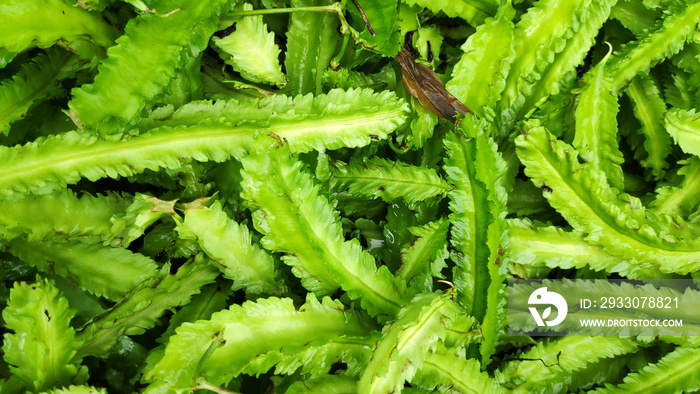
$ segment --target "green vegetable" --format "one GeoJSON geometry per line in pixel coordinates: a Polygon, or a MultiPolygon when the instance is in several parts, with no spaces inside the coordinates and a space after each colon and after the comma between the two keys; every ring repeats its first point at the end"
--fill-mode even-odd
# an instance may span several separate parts
{"type": "Polygon", "coordinates": [[[694,30],[694,26],[700,21],[700,4],[692,2],[684,9],[675,9],[664,18],[660,27],[658,26],[641,39],[626,46],[623,52],[617,54],[609,70],[613,83],[614,92],[622,89],[636,75],[647,71],[661,59],[668,57],[678,52],[694,30]]]}
{"type": "Polygon", "coordinates": [[[8,251],[43,272],[68,277],[75,283],[85,290],[98,296],[102,296],[109,300],[119,300],[128,292],[144,281],[156,274],[156,265],[151,259],[123,248],[113,248],[100,245],[91,245],[80,242],[34,242],[18,237],[7,243],[8,251]],[[109,268],[101,267],[104,261],[109,261],[109,268]]]}
{"type": "MultiPolygon", "coordinates": [[[[0,233],[5,241],[10,240],[25,233],[30,241],[51,240],[80,239],[87,243],[119,243],[123,237],[122,229],[113,234],[116,230],[111,222],[118,215],[124,215],[132,202],[132,198],[112,193],[105,195],[92,196],[86,193],[79,197],[71,191],[66,190],[57,193],[40,196],[31,196],[15,201],[2,200],[1,208],[4,213],[0,218],[0,233]],[[44,218],[40,221],[32,220],[38,217],[44,218]]],[[[124,220],[124,231],[128,225],[124,220]]],[[[154,207],[150,205],[149,210],[154,207]]]]}
{"type": "Polygon", "coordinates": [[[447,237],[449,222],[445,217],[437,221],[433,222],[421,227],[413,227],[409,228],[410,232],[418,238],[413,243],[402,250],[401,255],[401,267],[396,274],[403,278],[413,287],[420,288],[424,291],[432,291],[433,277],[440,278],[444,277],[441,272],[446,265],[445,259],[449,257],[449,253],[447,247],[447,237]]]}
{"type": "Polygon", "coordinates": [[[473,1],[469,0],[445,1],[407,0],[406,3],[410,5],[417,5],[427,8],[436,13],[440,11],[451,17],[461,17],[473,26],[479,26],[489,16],[493,16],[497,8],[497,2],[489,1],[473,1]]]}
{"type": "Polygon", "coordinates": [[[169,341],[162,358],[145,377],[151,384],[145,392],[160,391],[159,385],[173,389],[185,389],[192,386],[199,377],[204,378],[211,384],[225,384],[241,372],[260,373],[281,362],[287,365],[291,372],[300,367],[317,375],[327,373],[333,360],[332,356],[325,360],[323,356],[315,358],[313,364],[303,362],[304,356],[298,351],[308,347],[311,355],[325,352],[323,348],[348,342],[343,337],[355,337],[369,334],[371,327],[351,312],[344,311],[341,303],[326,298],[319,302],[311,293],[306,303],[297,310],[289,299],[268,298],[233,306],[212,315],[211,319],[183,325],[169,341]],[[266,341],[251,340],[263,334],[266,341]]]}
{"type": "Polygon", "coordinates": [[[505,127],[510,126],[528,114],[551,94],[556,94],[565,81],[571,78],[575,68],[583,61],[586,53],[592,45],[596,35],[610,11],[613,1],[569,1],[543,0],[535,3],[515,26],[513,41],[515,53],[507,78],[500,107],[500,114],[505,127]]]}
{"type": "Polygon", "coordinates": [[[80,346],[74,359],[79,359],[88,355],[103,356],[112,350],[115,342],[121,335],[137,335],[154,326],[159,318],[168,310],[187,303],[192,295],[198,293],[201,287],[212,282],[216,276],[216,272],[205,263],[200,257],[189,261],[177,269],[176,274],[170,274],[171,267],[166,265],[159,274],[143,282],[133,289],[115,305],[103,313],[96,316],[81,328],[77,335],[80,346]]]}
{"type": "MultiPolygon", "coordinates": [[[[0,296],[3,356],[0,362],[1,393],[383,393],[444,393],[689,392],[700,391],[700,341],[697,337],[509,336],[509,320],[537,330],[525,305],[533,287],[521,283],[515,289],[522,297],[508,299],[506,284],[512,279],[699,279],[700,273],[700,46],[697,42],[700,0],[514,0],[256,0],[242,1],[146,0],[8,0],[0,4],[0,296]],[[525,311],[508,317],[509,302],[525,311]]],[[[626,296],[622,290],[603,287],[570,290],[577,297],[626,296]]],[[[663,309],[656,316],[693,320],[697,304],[678,311],[663,309]]],[[[685,291],[645,288],[652,296],[685,291]]],[[[590,314],[583,309],[570,313],[573,320],[590,314]]]]}
{"type": "Polygon", "coordinates": [[[15,333],[5,333],[3,340],[3,359],[11,365],[10,369],[29,389],[39,392],[55,387],[59,387],[75,381],[82,384],[87,378],[87,369],[79,364],[73,362],[79,342],[75,336],[75,330],[69,325],[73,314],[69,307],[68,302],[48,280],[43,279],[34,284],[19,283],[12,289],[7,307],[3,311],[3,318],[7,328],[15,333]]]}
{"type": "Polygon", "coordinates": [[[583,160],[590,163],[592,167],[605,173],[610,185],[620,190],[624,189],[624,178],[621,165],[624,161],[623,155],[619,150],[617,144],[617,125],[616,118],[618,111],[618,105],[616,96],[612,90],[611,80],[606,78],[605,69],[608,58],[607,54],[606,57],[584,77],[584,87],[578,98],[575,115],[576,121],[574,139],[572,143],[580,153],[583,160]]]}
{"type": "Polygon", "coordinates": [[[497,378],[507,387],[516,392],[565,392],[571,389],[576,389],[570,385],[575,381],[575,374],[587,374],[592,377],[598,363],[602,362],[606,359],[616,357],[636,351],[639,345],[628,338],[608,337],[572,337],[563,338],[557,341],[549,343],[542,342],[518,356],[523,360],[513,360],[507,364],[497,378]]]}
{"type": "Polygon", "coordinates": [[[414,297],[409,305],[402,309],[397,320],[383,330],[381,339],[378,343],[371,359],[361,376],[358,386],[358,392],[383,392],[400,391],[405,381],[411,379],[422,363],[428,353],[434,351],[438,341],[446,337],[446,329],[450,328],[456,316],[460,311],[449,294],[439,296],[434,293],[426,293],[414,297]]]}
{"type": "Polygon", "coordinates": [[[697,376],[688,371],[695,371],[695,367],[700,360],[700,355],[698,349],[686,348],[679,348],[665,356],[657,363],[648,365],[638,372],[632,373],[625,377],[623,383],[615,387],[608,385],[604,388],[593,391],[599,393],[630,392],[631,391],[655,393],[674,392],[679,392],[697,387],[697,376]]]}
{"type": "Polygon", "coordinates": [[[700,170],[700,160],[696,157],[692,157],[685,161],[679,162],[682,166],[678,171],[678,175],[683,176],[683,180],[677,187],[669,186],[665,186],[658,189],[656,193],[656,199],[649,204],[656,213],[669,215],[673,216],[678,215],[682,217],[689,217],[697,208],[699,194],[695,192],[700,185],[698,174],[700,170]]]}
{"type": "Polygon", "coordinates": [[[478,116],[493,120],[497,104],[505,87],[506,78],[515,54],[513,43],[513,25],[512,20],[515,12],[511,6],[507,5],[500,8],[498,15],[478,27],[476,32],[470,36],[461,47],[463,54],[452,72],[452,77],[445,87],[469,108],[473,110],[478,116]]]}
{"type": "Polygon", "coordinates": [[[292,267],[294,275],[302,279],[302,284],[308,289],[319,295],[330,295],[341,286],[352,299],[360,299],[365,309],[373,316],[382,315],[384,319],[396,316],[410,295],[401,279],[393,276],[385,266],[377,268],[373,258],[356,242],[344,241],[338,217],[327,199],[319,194],[319,189],[310,176],[302,170],[301,163],[292,157],[285,143],[264,136],[257,141],[257,149],[243,160],[243,197],[253,209],[253,217],[256,228],[266,236],[260,241],[264,247],[273,251],[289,253],[282,261],[292,267]]]}
{"type": "Polygon", "coordinates": [[[85,61],[93,61],[103,58],[105,49],[114,45],[114,40],[120,35],[119,31],[102,19],[100,14],[87,11],[81,8],[60,0],[52,0],[41,2],[13,0],[3,2],[0,27],[0,68],[4,68],[17,54],[32,48],[47,48],[57,44],[75,52],[85,61]]]}
{"type": "Polygon", "coordinates": [[[406,203],[411,204],[444,195],[449,187],[434,170],[417,166],[413,166],[400,162],[394,162],[379,158],[375,158],[347,164],[340,162],[336,162],[331,165],[331,188],[339,190],[348,189],[350,194],[369,199],[376,197],[389,201],[399,197],[404,199],[406,203]]]}
{"type": "Polygon", "coordinates": [[[647,154],[646,158],[639,162],[646,168],[651,169],[654,179],[661,179],[665,173],[665,170],[668,165],[665,159],[671,152],[671,140],[668,133],[664,128],[664,115],[666,112],[666,105],[662,99],[658,88],[652,79],[641,76],[637,76],[632,80],[627,89],[627,93],[635,104],[635,114],[642,125],[640,132],[644,137],[644,150],[647,154]]]}
{"type": "Polygon", "coordinates": [[[221,0],[210,2],[199,2],[183,0],[161,0],[151,5],[157,13],[168,15],[159,15],[152,13],[141,14],[127,24],[124,35],[118,39],[116,45],[108,49],[107,58],[102,64],[94,82],[75,89],[72,93],[74,97],[69,104],[75,118],[79,125],[98,131],[103,135],[119,133],[133,124],[141,110],[163,89],[174,75],[176,68],[186,64],[203,50],[214,32],[222,14],[230,10],[231,2],[221,0]],[[144,45],[150,49],[147,57],[139,53],[144,45]],[[154,41],[154,37],[160,37],[159,41],[154,41]]]}
{"type": "Polygon", "coordinates": [[[22,70],[9,81],[0,87],[0,133],[7,133],[10,123],[19,119],[25,114],[34,103],[45,98],[50,95],[56,95],[60,94],[56,81],[63,79],[74,73],[77,65],[77,58],[66,51],[52,48],[44,54],[38,56],[34,62],[23,65],[22,70]]]}
{"type": "MultiPolygon", "coordinates": [[[[321,93],[321,78],[328,67],[338,40],[337,28],[339,24],[337,18],[332,15],[317,13],[310,13],[298,12],[291,15],[287,35],[287,50],[285,60],[285,65],[292,94],[321,93]]],[[[331,1],[319,0],[294,0],[290,5],[295,6],[319,6],[327,4],[331,1]]]]}
{"type": "MultiPolygon", "coordinates": [[[[356,146],[370,143],[370,133],[381,136],[403,120],[405,108],[394,100],[391,94],[373,94],[369,91],[331,92],[328,97],[317,101],[309,96],[283,100],[280,107],[274,108],[275,98],[269,100],[273,103],[273,108],[281,112],[267,113],[259,122],[247,122],[240,116],[245,114],[245,110],[233,114],[233,119],[222,119],[221,123],[203,121],[190,127],[185,126],[161,127],[134,137],[132,134],[114,135],[103,140],[96,136],[72,132],[40,139],[19,147],[0,147],[0,157],[13,164],[0,171],[0,185],[6,188],[0,194],[5,197],[17,198],[28,193],[46,194],[64,187],[67,183],[76,183],[82,177],[95,180],[100,178],[133,175],[147,169],[157,170],[159,167],[178,167],[179,159],[193,157],[201,161],[211,160],[219,162],[232,156],[241,156],[258,131],[273,132],[289,140],[296,151],[308,151],[319,146],[356,146]],[[378,108],[368,108],[374,116],[367,116],[350,107],[350,104],[340,105],[336,100],[355,100],[372,104],[382,102],[389,104],[378,108]],[[295,106],[310,106],[312,113],[294,114],[295,106]],[[243,123],[233,133],[229,129],[231,121],[243,123]]],[[[265,100],[254,106],[266,104],[265,100]]]]}
{"type": "Polygon", "coordinates": [[[227,218],[219,203],[215,202],[211,207],[199,206],[194,203],[186,210],[184,222],[177,228],[180,238],[185,239],[192,238],[197,240],[203,250],[216,264],[222,271],[225,277],[234,281],[234,290],[245,288],[248,292],[256,294],[260,293],[280,295],[285,291],[281,283],[282,277],[273,258],[262,250],[255,244],[251,244],[251,235],[246,228],[227,218]]]}
{"type": "Polygon", "coordinates": [[[415,382],[421,386],[430,389],[436,388],[440,390],[481,393],[498,393],[503,389],[488,374],[481,371],[478,361],[472,358],[467,359],[459,350],[438,345],[437,351],[428,354],[425,359],[423,367],[417,374],[415,382]]]}
{"type": "Polygon", "coordinates": [[[700,246],[696,238],[692,238],[693,230],[692,226],[665,216],[657,216],[645,211],[639,200],[632,196],[621,194],[606,184],[604,175],[595,169],[579,164],[576,160],[576,152],[565,143],[558,141],[541,126],[534,126],[518,139],[518,155],[526,166],[526,173],[539,187],[546,187],[545,196],[558,211],[563,214],[574,228],[588,234],[587,241],[595,245],[599,245],[612,254],[645,262],[658,268],[663,272],[677,272],[683,274],[694,271],[700,263],[700,246]]]}
{"type": "Polygon", "coordinates": [[[675,109],[666,114],[666,122],[668,133],[672,136],[674,140],[681,148],[685,152],[693,154],[697,156],[700,152],[698,149],[698,142],[700,138],[700,124],[694,110],[687,111],[679,109],[675,109]]]}
{"type": "MultiPolygon", "coordinates": [[[[234,70],[240,72],[242,76],[252,82],[260,82],[277,85],[284,85],[286,81],[278,61],[280,50],[274,42],[274,36],[273,32],[268,32],[261,15],[254,17],[239,17],[234,19],[231,28],[236,30],[222,38],[216,37],[212,38],[212,44],[230,58],[224,57],[225,61],[233,66],[234,70]]],[[[245,3],[241,6],[237,6],[233,11],[248,11],[253,9],[252,4],[245,3]]]]}

